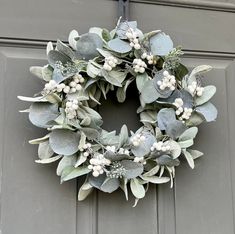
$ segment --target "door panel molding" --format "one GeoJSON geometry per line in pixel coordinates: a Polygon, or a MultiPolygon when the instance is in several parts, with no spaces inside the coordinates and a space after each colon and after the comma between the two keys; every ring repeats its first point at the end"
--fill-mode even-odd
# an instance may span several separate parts
{"type": "Polygon", "coordinates": [[[178,7],[192,8],[196,9],[211,10],[216,11],[231,12],[235,12],[235,1],[234,3],[230,3],[222,1],[216,1],[199,0],[201,1],[195,0],[131,0],[131,2],[136,3],[141,3],[157,5],[162,5],[178,7]]]}

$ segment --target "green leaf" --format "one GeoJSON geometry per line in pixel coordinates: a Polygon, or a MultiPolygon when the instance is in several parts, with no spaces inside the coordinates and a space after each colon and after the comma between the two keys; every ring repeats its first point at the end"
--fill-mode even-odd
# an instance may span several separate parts
{"type": "Polygon", "coordinates": [[[55,129],[57,130],[53,130],[50,135],[49,142],[52,149],[55,153],[65,155],[71,155],[77,152],[78,150],[79,142],[80,138],[80,134],[73,132],[69,130],[61,129],[55,129]]]}
{"type": "Polygon", "coordinates": [[[142,98],[145,103],[151,103],[155,101],[156,101],[156,99],[160,97],[160,95],[156,89],[155,88],[153,82],[153,80],[149,80],[146,82],[145,83],[142,88],[141,95],[142,98]]]}
{"type": "Polygon", "coordinates": [[[86,136],[89,140],[99,139],[100,138],[100,134],[96,129],[90,128],[81,128],[81,130],[86,136]]]}
{"type": "Polygon", "coordinates": [[[54,120],[58,117],[59,113],[58,110],[58,106],[57,104],[43,103],[33,103],[30,107],[29,119],[33,125],[34,125],[41,128],[47,128],[51,126],[52,126],[49,122],[54,120]]]}
{"type": "Polygon", "coordinates": [[[54,153],[49,144],[49,143],[48,139],[47,141],[41,142],[38,147],[38,156],[41,160],[42,159],[50,158],[54,153]]]}
{"type": "Polygon", "coordinates": [[[88,167],[86,166],[81,166],[83,167],[79,167],[72,169],[74,170],[69,171],[71,172],[69,173],[64,176],[63,177],[63,172],[62,175],[61,181],[64,182],[62,181],[67,181],[73,179],[77,177],[79,177],[83,175],[87,174],[92,170],[88,169],[88,167]]]}
{"type": "Polygon", "coordinates": [[[117,91],[116,95],[119,102],[121,103],[125,101],[126,97],[126,91],[129,85],[133,80],[130,79],[126,81],[124,86],[123,87],[119,87],[117,90],[117,91]]]}
{"type": "Polygon", "coordinates": [[[189,152],[194,160],[204,155],[203,154],[203,153],[197,150],[188,149],[187,151],[189,152]]]}
{"type": "Polygon", "coordinates": [[[201,115],[203,114],[200,114],[194,111],[194,113],[193,111],[189,119],[189,120],[186,121],[186,125],[190,127],[192,126],[196,126],[201,124],[201,123],[205,121],[205,118],[201,115]]]}
{"type": "Polygon", "coordinates": [[[193,157],[192,156],[188,151],[184,150],[183,149],[183,153],[189,165],[193,170],[195,166],[193,157]]]}
{"type": "Polygon", "coordinates": [[[127,53],[131,51],[132,49],[132,48],[128,42],[118,39],[120,38],[116,38],[111,40],[108,42],[108,47],[115,52],[120,53],[127,53]]]}
{"type": "Polygon", "coordinates": [[[168,155],[161,155],[160,157],[156,159],[157,163],[162,166],[167,166],[171,167],[174,166],[178,166],[180,163],[178,159],[174,159],[168,155]]]}
{"type": "Polygon", "coordinates": [[[61,176],[64,169],[68,167],[74,167],[75,163],[77,159],[77,157],[74,153],[74,155],[68,156],[64,156],[60,161],[57,167],[56,174],[59,176],[61,176]]]}
{"type": "Polygon", "coordinates": [[[151,53],[154,55],[164,56],[168,54],[173,48],[173,43],[170,37],[163,32],[160,32],[154,35],[150,38],[150,45],[151,53]]]}
{"type": "Polygon", "coordinates": [[[157,122],[156,117],[157,119],[157,112],[155,111],[147,110],[149,111],[141,112],[140,115],[140,121],[143,123],[148,123],[153,124],[157,122]]]}
{"type": "Polygon", "coordinates": [[[196,136],[198,132],[198,128],[196,127],[192,127],[186,130],[180,135],[179,140],[180,141],[186,141],[192,139],[194,139],[196,136]]]}
{"type": "Polygon", "coordinates": [[[133,146],[131,150],[133,154],[137,157],[142,157],[150,153],[150,150],[152,146],[155,141],[155,137],[148,131],[143,131],[142,134],[145,138],[145,140],[138,146],[133,146]]]}
{"type": "Polygon", "coordinates": [[[170,148],[170,153],[173,158],[174,159],[178,158],[180,156],[181,152],[181,148],[179,144],[175,141],[171,140],[169,140],[169,145],[171,149],[170,148]]]}
{"type": "Polygon", "coordinates": [[[119,180],[115,178],[106,178],[102,185],[101,184],[100,190],[104,192],[111,193],[118,189],[120,184],[119,180]]]}
{"type": "Polygon", "coordinates": [[[133,194],[136,198],[140,199],[144,197],[145,195],[145,190],[143,185],[139,183],[138,179],[134,178],[135,179],[131,179],[130,182],[130,187],[133,194]]]}
{"type": "Polygon", "coordinates": [[[127,39],[126,32],[127,34],[127,32],[130,28],[134,30],[134,32],[137,28],[137,22],[135,21],[126,21],[124,22],[120,22],[117,26],[116,33],[120,39],[127,39]]]}
{"type": "Polygon", "coordinates": [[[58,61],[62,63],[63,64],[67,64],[65,63],[71,62],[71,60],[67,55],[63,54],[60,52],[55,50],[51,50],[50,52],[49,50],[48,57],[48,61],[51,66],[54,67],[56,62],[58,62],[58,61]]]}
{"type": "Polygon", "coordinates": [[[48,164],[52,163],[56,161],[62,157],[62,155],[58,155],[50,158],[41,159],[39,160],[35,160],[36,163],[44,164],[48,164]]]}
{"type": "Polygon", "coordinates": [[[77,42],[76,47],[77,47],[77,51],[82,57],[82,58],[87,60],[92,59],[99,55],[97,48],[102,48],[103,44],[103,42],[102,40],[97,34],[93,33],[86,33],[81,36],[77,42]]]}
{"type": "Polygon", "coordinates": [[[58,51],[66,55],[72,59],[75,57],[75,54],[71,48],[61,41],[59,40],[57,40],[57,42],[56,47],[58,51]]]}
{"type": "Polygon", "coordinates": [[[105,79],[107,81],[111,84],[116,85],[114,86],[122,87],[122,83],[126,77],[126,72],[122,72],[113,70],[109,72],[108,72],[103,69],[101,72],[101,74],[105,79]]]}
{"type": "Polygon", "coordinates": [[[45,142],[48,138],[49,140],[49,135],[50,134],[46,135],[40,138],[34,139],[29,141],[29,144],[40,144],[41,142],[45,142]]]}
{"type": "Polygon", "coordinates": [[[30,102],[48,102],[48,100],[43,97],[45,96],[31,97],[21,96],[17,96],[18,99],[23,101],[30,102]]]}
{"type": "Polygon", "coordinates": [[[212,103],[208,102],[200,106],[196,107],[196,109],[195,110],[204,116],[207,122],[215,121],[217,117],[218,112],[216,108],[212,103]]]}
{"type": "Polygon", "coordinates": [[[31,66],[30,69],[29,69],[32,74],[41,79],[43,79],[42,71],[43,67],[39,66],[31,66]]]}
{"type": "Polygon", "coordinates": [[[160,167],[161,166],[157,165],[156,166],[152,168],[152,169],[145,173],[144,173],[142,177],[145,176],[152,176],[157,174],[160,168],[160,167]]]}
{"type": "Polygon", "coordinates": [[[182,141],[178,142],[178,144],[179,144],[181,148],[187,148],[193,145],[194,143],[193,139],[188,139],[190,140],[182,141]]]}
{"type": "Polygon", "coordinates": [[[182,64],[180,64],[175,70],[175,76],[177,80],[182,80],[184,76],[185,77],[188,73],[188,71],[187,67],[186,67],[182,64]]]}
{"type": "Polygon", "coordinates": [[[213,97],[216,92],[216,87],[212,85],[204,87],[204,90],[202,96],[198,97],[196,97],[195,102],[196,105],[198,106],[203,104],[207,102],[213,97]]]}
{"type": "Polygon", "coordinates": [[[157,184],[161,184],[166,183],[170,181],[170,178],[169,177],[165,177],[151,176],[141,176],[142,179],[151,183],[157,184]]]}
{"type": "Polygon", "coordinates": [[[129,139],[128,133],[128,129],[126,125],[123,125],[120,132],[119,137],[119,143],[118,147],[120,148],[121,147],[127,143],[129,139]]]}
{"type": "Polygon", "coordinates": [[[208,65],[201,65],[199,66],[198,66],[194,68],[189,76],[188,80],[188,84],[190,84],[194,81],[196,81],[196,76],[200,75],[209,71],[213,68],[212,67],[208,65]]]}
{"type": "Polygon", "coordinates": [[[100,75],[101,69],[93,64],[90,60],[87,65],[86,71],[87,71],[88,76],[92,77],[90,78],[95,78],[100,75]]]}
{"type": "Polygon", "coordinates": [[[150,80],[150,79],[147,73],[146,72],[142,74],[137,74],[136,79],[136,84],[137,88],[139,91],[141,93],[144,86],[147,81],[150,80]]]}
{"type": "Polygon", "coordinates": [[[78,194],[78,201],[82,201],[86,199],[89,194],[93,191],[93,187],[88,183],[87,182],[83,184],[80,188],[78,194]]]}
{"type": "Polygon", "coordinates": [[[126,170],[125,178],[129,179],[134,178],[135,178],[140,175],[142,174],[143,170],[143,165],[132,161],[130,160],[124,160],[120,162],[121,164],[126,170]]]}
{"type": "Polygon", "coordinates": [[[161,109],[158,113],[157,118],[158,126],[161,130],[165,130],[169,124],[175,121],[176,120],[175,113],[174,109],[172,108],[165,108],[161,109]]]}
{"type": "Polygon", "coordinates": [[[183,121],[176,120],[174,121],[173,121],[167,124],[166,128],[166,132],[168,136],[169,136],[173,139],[177,139],[187,128],[182,122],[183,121]]]}

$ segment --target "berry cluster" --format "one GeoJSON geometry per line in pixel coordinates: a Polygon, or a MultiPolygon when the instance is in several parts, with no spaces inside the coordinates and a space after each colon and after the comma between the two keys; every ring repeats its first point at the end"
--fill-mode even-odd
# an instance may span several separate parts
{"type": "Polygon", "coordinates": [[[122,154],[129,155],[130,153],[128,149],[120,148],[118,152],[120,154],[122,154]]]}
{"type": "Polygon", "coordinates": [[[204,89],[204,88],[197,85],[199,84],[195,81],[193,81],[191,85],[188,86],[188,89],[192,96],[196,95],[198,96],[202,96],[204,89]]]}
{"type": "Polygon", "coordinates": [[[180,98],[176,98],[174,103],[172,104],[175,105],[177,108],[176,112],[175,112],[177,116],[182,115],[179,118],[183,123],[184,121],[189,119],[191,115],[193,110],[191,109],[193,108],[189,108],[185,107],[183,109],[183,104],[184,104],[182,99],[180,98]]]}
{"type": "Polygon", "coordinates": [[[108,151],[115,153],[116,149],[116,147],[114,146],[107,146],[106,149],[108,151]]]}
{"type": "Polygon", "coordinates": [[[83,156],[86,157],[88,157],[90,155],[91,151],[91,144],[90,143],[86,143],[85,145],[84,143],[84,146],[79,148],[80,151],[83,152],[83,156]]]}
{"type": "Polygon", "coordinates": [[[135,146],[139,146],[140,144],[146,140],[145,136],[140,134],[137,134],[133,136],[130,141],[131,141],[131,143],[135,146]]]}
{"type": "Polygon", "coordinates": [[[50,80],[49,82],[45,84],[45,86],[43,90],[45,93],[46,94],[47,94],[53,91],[57,88],[57,84],[55,80],[50,80]]]}
{"type": "Polygon", "coordinates": [[[139,43],[138,36],[136,33],[132,28],[129,28],[126,33],[126,35],[128,39],[130,42],[130,46],[137,50],[139,50],[141,47],[139,43]]]}
{"type": "Polygon", "coordinates": [[[65,112],[68,119],[73,119],[75,118],[77,114],[76,112],[79,106],[79,101],[75,99],[73,100],[68,100],[66,103],[65,112]]]}
{"type": "Polygon", "coordinates": [[[140,72],[138,73],[143,73],[145,72],[145,68],[147,68],[147,66],[145,62],[143,60],[139,59],[134,59],[133,64],[134,71],[137,73],[140,72]]]}
{"type": "Polygon", "coordinates": [[[72,81],[71,80],[67,86],[65,86],[65,88],[63,90],[64,93],[75,93],[77,91],[81,90],[82,88],[81,84],[84,83],[85,80],[84,79],[80,74],[76,74],[75,76],[74,74],[72,81]]]}
{"type": "Polygon", "coordinates": [[[182,99],[180,98],[176,98],[174,103],[172,104],[175,105],[177,107],[176,114],[176,115],[180,115],[184,110],[183,108],[183,104],[184,104],[182,99]]]}
{"type": "Polygon", "coordinates": [[[104,70],[109,71],[110,71],[117,65],[118,61],[115,57],[111,56],[105,58],[105,62],[103,66],[104,70]]]}
{"type": "Polygon", "coordinates": [[[176,86],[175,88],[176,84],[176,80],[174,75],[170,75],[168,71],[164,71],[163,74],[163,78],[162,80],[157,82],[157,83],[159,86],[161,90],[166,90],[164,89],[168,88],[173,91],[174,89],[175,91],[176,86]]]}
{"type": "Polygon", "coordinates": [[[160,142],[155,142],[151,148],[151,151],[156,151],[154,150],[165,152],[171,150],[171,148],[168,141],[162,142],[164,141],[158,141],[160,142]]]}
{"type": "Polygon", "coordinates": [[[99,175],[104,173],[104,168],[105,166],[109,166],[111,163],[111,161],[110,160],[105,158],[103,155],[104,154],[97,154],[92,158],[91,158],[89,162],[91,164],[88,167],[88,169],[93,170],[92,174],[94,177],[98,177],[99,175]]]}
{"type": "Polygon", "coordinates": [[[143,164],[144,166],[146,163],[146,159],[145,161],[144,157],[135,157],[134,160],[134,162],[143,164]]]}
{"type": "Polygon", "coordinates": [[[157,61],[155,60],[153,55],[150,54],[149,56],[145,51],[141,56],[142,59],[147,59],[149,65],[155,64],[153,65],[155,65],[157,61]]]}
{"type": "Polygon", "coordinates": [[[193,108],[186,108],[185,106],[184,111],[181,117],[178,118],[184,123],[186,119],[187,121],[189,119],[191,115],[193,110],[191,109],[193,108]]]}

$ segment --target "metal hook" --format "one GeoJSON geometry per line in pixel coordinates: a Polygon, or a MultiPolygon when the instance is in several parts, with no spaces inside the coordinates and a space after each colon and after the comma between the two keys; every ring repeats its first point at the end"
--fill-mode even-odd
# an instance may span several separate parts
{"type": "Polygon", "coordinates": [[[121,17],[122,19],[120,20],[124,21],[128,21],[129,17],[129,0],[118,0],[118,12],[119,18],[121,17]]]}

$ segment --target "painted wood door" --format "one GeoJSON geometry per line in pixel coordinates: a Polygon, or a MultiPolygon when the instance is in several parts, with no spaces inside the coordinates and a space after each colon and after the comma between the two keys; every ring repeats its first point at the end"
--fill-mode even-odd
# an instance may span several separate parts
{"type": "MultiPolygon", "coordinates": [[[[39,0],[0,0],[0,103],[1,155],[0,166],[0,234],[120,234],[230,234],[234,233],[235,152],[234,148],[235,126],[234,122],[235,110],[234,98],[235,76],[235,30],[235,1],[189,0],[132,0],[130,6],[132,19],[138,20],[140,28],[145,31],[161,29],[170,34],[177,45],[183,45],[186,51],[184,61],[189,67],[201,64],[209,64],[215,68],[206,76],[206,81],[215,84],[218,88],[214,101],[219,111],[218,122],[200,126],[200,135],[196,143],[198,148],[204,152],[205,156],[196,162],[196,167],[193,171],[185,164],[178,169],[174,189],[170,189],[168,185],[159,187],[151,186],[148,196],[133,209],[120,192],[110,195],[96,193],[81,204],[76,199],[78,184],[74,181],[60,185],[59,179],[55,174],[55,166],[39,166],[34,163],[37,154],[36,147],[28,145],[27,141],[44,133],[31,126],[25,115],[18,113],[18,109],[23,109],[27,106],[16,99],[16,95],[32,95],[42,87],[41,82],[33,77],[28,70],[29,66],[45,63],[45,45],[47,40],[66,39],[70,29],[77,29],[81,34],[95,25],[111,29],[115,25],[117,18],[117,1],[109,0],[39,0]]],[[[137,128],[138,118],[135,114],[135,109],[138,104],[131,93],[127,103],[120,108],[111,97],[110,102],[105,102],[100,110],[105,120],[105,128],[119,130],[120,125],[125,122],[132,128],[137,128]]]]}

